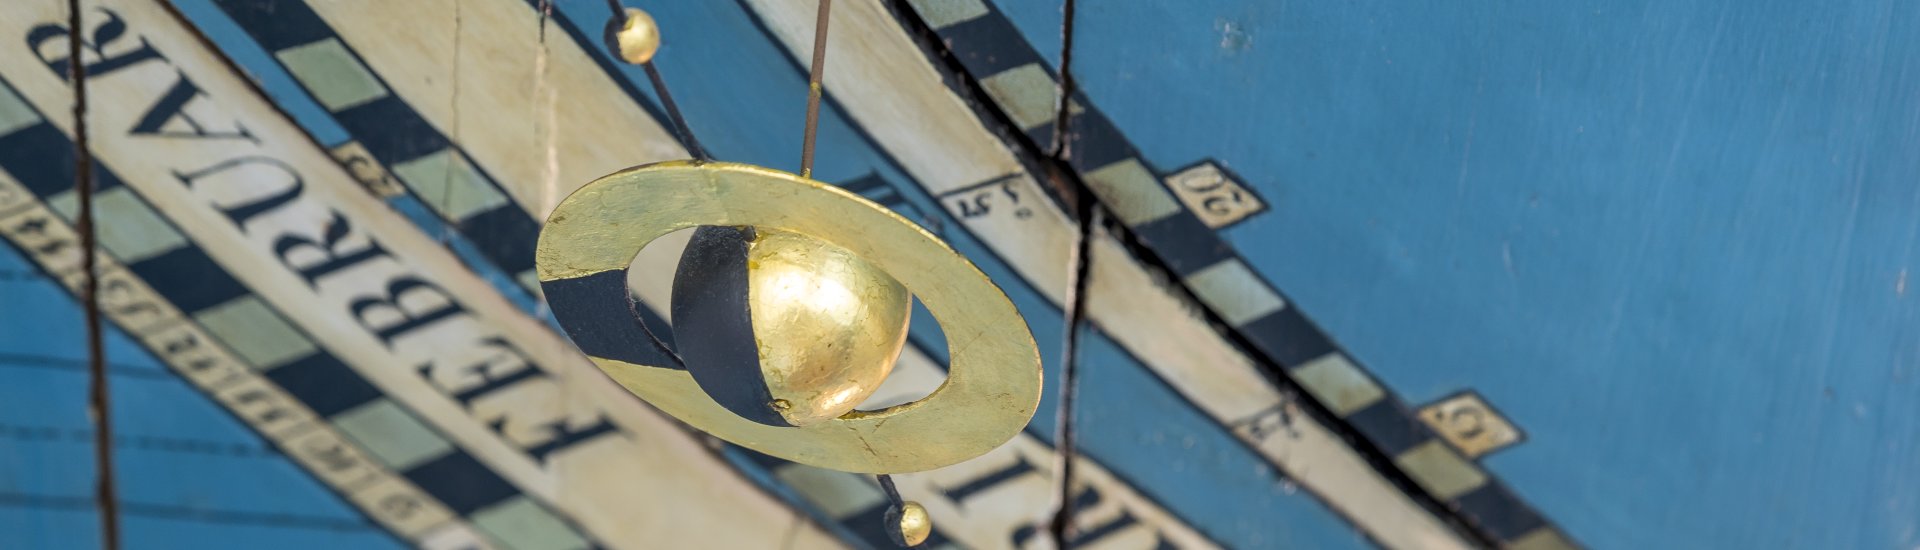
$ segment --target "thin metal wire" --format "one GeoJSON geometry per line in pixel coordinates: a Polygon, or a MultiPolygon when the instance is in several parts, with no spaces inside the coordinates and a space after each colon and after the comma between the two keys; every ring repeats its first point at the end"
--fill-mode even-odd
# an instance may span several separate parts
{"type": "Polygon", "coordinates": [[[77,230],[80,240],[83,276],[81,293],[85,311],[84,317],[88,358],[89,388],[88,396],[89,412],[93,426],[96,475],[96,502],[100,514],[102,547],[108,550],[118,550],[120,546],[119,514],[112,456],[113,430],[106,371],[103,331],[98,297],[99,281],[97,271],[97,228],[95,222],[93,197],[94,191],[93,160],[86,120],[88,106],[81,36],[81,0],[68,0],[68,79],[74,93],[74,117],[75,187],[78,198],[77,230]]]}
{"type": "Polygon", "coordinates": [[[1091,260],[1089,256],[1092,230],[1100,217],[1099,210],[1092,207],[1092,197],[1081,196],[1077,205],[1079,219],[1077,239],[1073,253],[1064,320],[1066,331],[1062,346],[1062,366],[1058,405],[1056,413],[1055,500],[1057,507],[1048,528],[1057,548],[1067,548],[1072,534],[1074,517],[1077,512],[1072,494],[1074,484],[1077,437],[1075,418],[1078,390],[1077,378],[1079,369],[1077,352],[1083,320],[1091,260]]]}
{"type": "MultiPolygon", "coordinates": [[[[1071,196],[1077,222],[1077,236],[1070,260],[1070,276],[1063,315],[1065,331],[1062,345],[1060,387],[1056,413],[1055,512],[1049,525],[1049,532],[1057,548],[1069,548],[1076,508],[1072,493],[1075,478],[1076,432],[1075,417],[1078,388],[1078,369],[1077,351],[1083,319],[1091,261],[1089,254],[1093,228],[1100,214],[1095,200],[1084,186],[1077,186],[1071,196]]],[[[1071,71],[1076,7],[1076,0],[1063,0],[1062,44],[1055,116],[1048,169],[1051,177],[1062,180],[1069,172],[1071,99],[1076,90],[1071,71]]]]}
{"type": "Polygon", "coordinates": [[[709,154],[695,137],[693,132],[673,99],[663,78],[653,63],[650,61],[642,65],[650,80],[662,105],[674,126],[677,136],[693,158],[701,160],[713,160],[709,154]]]}
{"type": "Polygon", "coordinates": [[[800,175],[804,178],[810,178],[814,162],[819,109],[823,94],[822,79],[826,58],[831,0],[820,0],[817,12],[816,29],[809,76],[809,92],[805,123],[800,175]]]}
{"type": "Polygon", "coordinates": [[[904,501],[897,489],[897,488],[890,474],[878,474],[876,477],[889,500],[890,504],[896,507],[904,506],[904,501]]]}
{"type": "Polygon", "coordinates": [[[1072,96],[1076,93],[1077,84],[1071,72],[1076,4],[1076,0],[1063,0],[1062,44],[1055,109],[1054,131],[1050,145],[1050,156],[1056,160],[1066,160],[1070,157],[1069,142],[1069,135],[1072,96]]]}

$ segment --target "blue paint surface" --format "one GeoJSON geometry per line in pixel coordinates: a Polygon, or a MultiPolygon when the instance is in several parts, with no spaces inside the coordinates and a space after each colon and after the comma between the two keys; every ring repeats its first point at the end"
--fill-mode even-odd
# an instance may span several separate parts
{"type": "MultiPolygon", "coordinates": [[[[397,542],[228,413],[176,376],[110,324],[106,339],[116,444],[114,454],[123,537],[130,547],[343,548],[399,548],[397,542]]],[[[0,246],[0,301],[7,308],[0,320],[0,370],[8,382],[0,387],[0,548],[98,548],[99,519],[91,499],[94,488],[94,447],[86,405],[87,383],[83,316],[76,302],[52,280],[43,277],[12,246],[0,246]]]]}
{"type": "MultiPolygon", "coordinates": [[[[1230,242],[1299,306],[1408,401],[1424,403],[1465,387],[1478,390],[1529,433],[1530,441],[1485,459],[1488,467],[1574,537],[1597,548],[1677,547],[1908,548],[1920,541],[1920,415],[1913,414],[1920,316],[1907,282],[1920,228],[1920,102],[1915,102],[1918,4],[1886,1],[1805,2],[1713,0],[1500,4],[1115,0],[1081,6],[1074,63],[1079,84],[1161,171],[1216,157],[1258,190],[1272,209],[1226,231],[1230,242]]],[[[1024,2],[1000,1],[1032,43],[1057,45],[1057,22],[1024,2]]]]}

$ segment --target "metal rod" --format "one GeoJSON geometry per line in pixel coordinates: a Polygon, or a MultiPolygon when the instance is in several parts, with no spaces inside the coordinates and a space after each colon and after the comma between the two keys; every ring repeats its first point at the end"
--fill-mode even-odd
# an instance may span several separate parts
{"type": "Polygon", "coordinates": [[[805,178],[810,178],[814,162],[819,109],[823,93],[822,80],[826,58],[826,50],[828,42],[829,15],[831,7],[831,0],[820,0],[817,13],[816,29],[809,76],[809,92],[805,123],[800,175],[805,178]]]}
{"type": "Polygon", "coordinates": [[[1078,233],[1071,259],[1071,267],[1068,291],[1065,300],[1064,322],[1066,330],[1062,345],[1062,367],[1056,416],[1055,500],[1057,507],[1048,528],[1057,548],[1068,548],[1076,512],[1073,496],[1077,434],[1075,419],[1078,390],[1077,378],[1079,369],[1077,353],[1084,313],[1091,261],[1089,254],[1093,228],[1100,216],[1098,209],[1092,207],[1093,197],[1081,195],[1077,207],[1079,218],[1078,233]]]}
{"type": "MultiPolygon", "coordinates": [[[[1056,424],[1055,500],[1057,507],[1049,525],[1049,532],[1057,548],[1068,548],[1074,527],[1073,522],[1076,510],[1073,494],[1077,440],[1075,417],[1078,388],[1078,370],[1077,350],[1084,313],[1091,260],[1089,255],[1092,232],[1100,211],[1093,196],[1081,185],[1072,194],[1072,204],[1078,224],[1075,245],[1070,261],[1070,277],[1063,312],[1065,331],[1062,346],[1062,366],[1056,424]]],[[[1071,173],[1069,136],[1071,112],[1070,105],[1076,88],[1071,72],[1076,4],[1075,0],[1063,0],[1062,42],[1052,141],[1050,145],[1050,176],[1060,180],[1071,173]]]]}
{"type": "Polygon", "coordinates": [[[1076,0],[1063,0],[1062,47],[1059,57],[1061,61],[1059,69],[1053,133],[1049,154],[1056,160],[1066,160],[1069,156],[1069,135],[1072,97],[1076,92],[1077,84],[1071,72],[1074,39],[1076,4],[1076,0]]]}
{"type": "Polygon", "coordinates": [[[663,78],[653,63],[650,61],[641,65],[647,74],[663,108],[667,113],[675,129],[677,136],[693,158],[701,160],[712,160],[711,156],[697,140],[677,105],[673,99],[663,78]]]}
{"type": "Polygon", "coordinates": [[[904,501],[897,489],[896,485],[890,475],[886,474],[878,474],[876,477],[888,499],[893,506],[904,506],[904,501]]]}
{"type": "Polygon", "coordinates": [[[81,0],[68,0],[68,78],[74,94],[74,108],[75,187],[78,198],[77,231],[79,235],[83,270],[81,297],[84,307],[89,380],[88,407],[93,426],[96,475],[96,500],[101,522],[101,545],[108,550],[118,550],[121,546],[112,450],[113,434],[102,326],[98,297],[99,282],[97,271],[97,229],[94,216],[92,158],[86,116],[88,108],[84,62],[82,56],[81,0]]]}

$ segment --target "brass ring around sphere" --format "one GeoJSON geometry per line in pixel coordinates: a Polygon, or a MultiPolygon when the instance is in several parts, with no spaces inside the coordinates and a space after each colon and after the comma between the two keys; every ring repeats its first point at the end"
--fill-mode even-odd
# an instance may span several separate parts
{"type": "Polygon", "coordinates": [[[969,261],[923,229],[883,207],[847,191],[792,174],[745,164],[691,161],[672,161],[627,169],[595,180],[569,196],[554,210],[540,236],[536,254],[537,270],[556,317],[599,368],[635,395],[696,428],[756,451],[808,465],[853,472],[896,473],[930,470],[979,456],[1017,435],[1035,413],[1041,395],[1042,377],[1038,352],[1028,328],[1007,296],[969,261]],[[727,410],[705,394],[686,370],[603,357],[582,340],[600,341],[606,324],[566,310],[553,294],[570,283],[624,270],[646,244],[667,233],[703,225],[754,226],[805,234],[844,247],[890,274],[921,300],[945,331],[951,362],[946,382],[924,399],[878,411],[855,411],[828,421],[801,427],[776,427],[749,421],[727,410]]]}

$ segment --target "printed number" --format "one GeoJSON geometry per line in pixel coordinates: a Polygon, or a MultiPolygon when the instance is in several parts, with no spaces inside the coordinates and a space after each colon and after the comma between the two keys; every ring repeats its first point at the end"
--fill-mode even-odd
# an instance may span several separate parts
{"type": "Polygon", "coordinates": [[[1202,200],[1202,207],[1211,213],[1220,214],[1231,214],[1237,211],[1244,202],[1244,194],[1237,190],[1230,190],[1226,196],[1212,196],[1202,200]]]}
{"type": "Polygon", "coordinates": [[[1022,203],[1020,194],[1013,186],[1012,182],[1009,182],[970,192],[958,197],[955,203],[959,210],[962,218],[970,219],[990,214],[994,209],[994,199],[998,196],[1004,196],[1008,205],[1012,206],[1014,216],[1019,219],[1029,219],[1032,215],[1032,209],[1022,203]]]}
{"type": "Polygon", "coordinates": [[[1211,176],[1175,178],[1179,187],[1205,197],[1201,202],[1201,207],[1211,213],[1224,215],[1234,213],[1240,209],[1246,200],[1244,194],[1241,190],[1230,187],[1227,179],[1215,173],[1211,176]]]}
{"type": "Polygon", "coordinates": [[[399,494],[387,496],[381,500],[380,508],[388,514],[397,519],[404,520],[412,517],[423,508],[423,504],[411,495],[399,494]]]}
{"type": "Polygon", "coordinates": [[[111,313],[117,317],[132,317],[137,314],[145,313],[158,316],[164,313],[159,307],[150,301],[143,299],[142,293],[127,280],[115,278],[107,280],[101,287],[101,302],[108,307],[111,313]]]}
{"type": "Polygon", "coordinates": [[[1188,190],[1204,193],[1213,191],[1226,185],[1227,181],[1224,177],[1189,177],[1187,178],[1176,178],[1180,186],[1188,190]]]}
{"type": "Polygon", "coordinates": [[[1472,407],[1463,407],[1451,411],[1446,417],[1446,424],[1453,429],[1459,438],[1464,439],[1477,438],[1486,432],[1486,414],[1484,410],[1472,407]]]}

